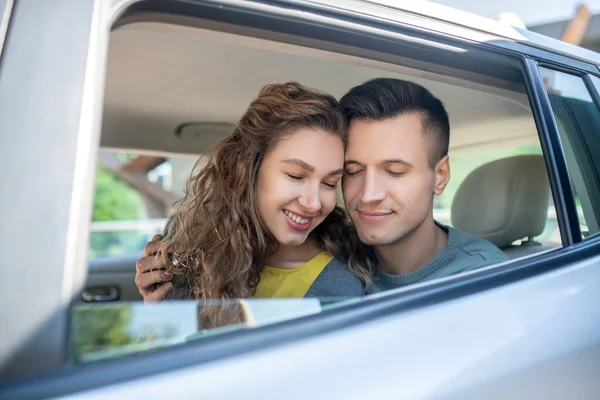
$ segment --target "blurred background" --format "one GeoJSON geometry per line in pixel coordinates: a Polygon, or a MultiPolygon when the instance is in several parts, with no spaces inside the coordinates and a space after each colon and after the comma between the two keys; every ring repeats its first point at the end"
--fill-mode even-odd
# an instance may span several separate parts
{"type": "Polygon", "coordinates": [[[571,0],[512,0],[490,1],[462,0],[440,0],[434,2],[503,22],[516,27],[522,28],[554,38],[563,40],[576,45],[596,51],[600,50],[600,0],[575,1],[571,0]]]}

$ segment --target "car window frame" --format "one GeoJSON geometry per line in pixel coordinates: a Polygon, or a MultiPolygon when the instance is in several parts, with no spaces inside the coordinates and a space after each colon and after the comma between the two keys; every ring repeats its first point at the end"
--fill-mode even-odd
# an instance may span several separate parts
{"type": "MultiPolygon", "coordinates": [[[[562,241],[565,247],[558,250],[522,260],[509,261],[511,268],[504,268],[502,264],[418,286],[386,293],[316,315],[250,331],[232,332],[203,341],[172,347],[154,352],[75,368],[63,367],[40,376],[30,376],[0,389],[0,393],[26,393],[46,396],[71,393],[87,388],[101,386],[186,366],[218,360],[255,349],[314,336],[362,323],[391,314],[396,314],[419,308],[429,304],[451,300],[473,293],[498,287],[566,266],[578,259],[596,254],[600,246],[600,239],[578,244],[568,237],[562,241]]],[[[564,156],[556,142],[557,136],[553,113],[548,114],[549,102],[543,95],[543,84],[533,68],[538,60],[553,60],[560,65],[567,62],[570,58],[525,46],[499,42],[492,45],[478,45],[491,54],[501,53],[521,61],[525,72],[523,76],[530,98],[535,100],[533,111],[545,156],[551,181],[556,186],[569,182],[562,169],[566,167],[564,156]],[[533,54],[540,56],[535,62],[533,54]]],[[[466,44],[459,40],[432,32],[424,32],[405,26],[393,26],[363,15],[355,18],[365,24],[365,34],[373,34],[367,28],[375,26],[401,33],[440,39],[439,42],[466,44]]],[[[568,198],[568,192],[559,192],[560,218],[566,217],[565,228],[570,234],[576,231],[572,225],[572,213],[576,211],[574,202],[560,201],[561,196],[568,198]]],[[[291,14],[287,16],[286,24],[294,23],[305,30],[310,27],[305,15],[291,14]]],[[[579,62],[587,73],[595,66],[579,62]]],[[[181,2],[161,2],[163,8],[181,2]]],[[[348,16],[338,16],[344,20],[348,16]]]]}

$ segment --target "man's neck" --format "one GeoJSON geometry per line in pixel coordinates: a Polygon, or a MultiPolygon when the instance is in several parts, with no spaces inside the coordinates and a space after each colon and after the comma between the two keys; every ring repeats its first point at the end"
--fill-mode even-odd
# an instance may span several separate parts
{"type": "Polygon", "coordinates": [[[420,226],[397,242],[393,244],[382,246],[377,246],[374,248],[380,268],[383,272],[395,275],[406,274],[415,271],[431,262],[443,249],[446,245],[448,240],[448,236],[446,232],[435,224],[432,216],[424,221],[420,226]]]}

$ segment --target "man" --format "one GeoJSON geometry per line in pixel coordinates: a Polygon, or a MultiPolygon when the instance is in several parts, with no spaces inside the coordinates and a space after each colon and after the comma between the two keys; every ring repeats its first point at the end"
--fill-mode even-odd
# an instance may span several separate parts
{"type": "Polygon", "coordinates": [[[451,275],[472,269],[505,261],[507,257],[491,243],[437,223],[433,217],[433,197],[443,192],[450,178],[448,153],[449,139],[449,119],[442,102],[423,87],[414,83],[395,79],[380,78],[369,81],[350,90],[340,101],[349,125],[348,144],[345,156],[345,172],[342,183],[344,201],[362,242],[372,247],[380,269],[370,291],[375,292],[451,275]]]}
{"type": "MultiPolygon", "coordinates": [[[[412,82],[380,77],[353,88],[339,100],[349,124],[348,143],[345,156],[345,171],[342,183],[344,201],[362,242],[371,247],[379,269],[369,291],[377,292],[463,272],[472,269],[505,261],[507,257],[491,243],[437,223],[433,217],[433,197],[443,192],[450,178],[448,152],[450,128],[448,115],[441,101],[423,87],[412,82]]],[[[173,289],[169,282],[155,290],[153,284],[162,280],[168,281],[171,277],[161,272],[148,273],[151,268],[158,268],[153,257],[161,237],[156,235],[147,246],[137,265],[136,283],[145,300],[161,300],[173,289]]]]}

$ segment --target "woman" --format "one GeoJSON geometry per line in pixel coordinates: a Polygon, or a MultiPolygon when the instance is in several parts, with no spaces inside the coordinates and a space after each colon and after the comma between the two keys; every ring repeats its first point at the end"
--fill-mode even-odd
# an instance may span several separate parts
{"type": "MultiPolygon", "coordinates": [[[[336,188],[343,171],[346,124],[335,97],[309,89],[297,83],[266,85],[251,104],[231,134],[212,149],[204,166],[197,165],[198,171],[188,182],[184,199],[178,204],[167,237],[144,251],[149,256],[156,248],[162,266],[176,264],[172,270],[153,274],[154,278],[142,277],[151,264],[145,256],[138,261],[137,285],[146,300],[154,300],[162,298],[148,289],[150,283],[169,280],[174,276],[179,290],[175,297],[207,299],[238,298],[357,296],[364,293],[364,285],[369,283],[369,267],[349,258],[357,244],[356,236],[350,234],[345,212],[337,206],[336,188]],[[174,263],[169,260],[169,249],[177,249],[174,263]]],[[[161,290],[166,294],[174,285],[168,284],[161,290]]]]}

